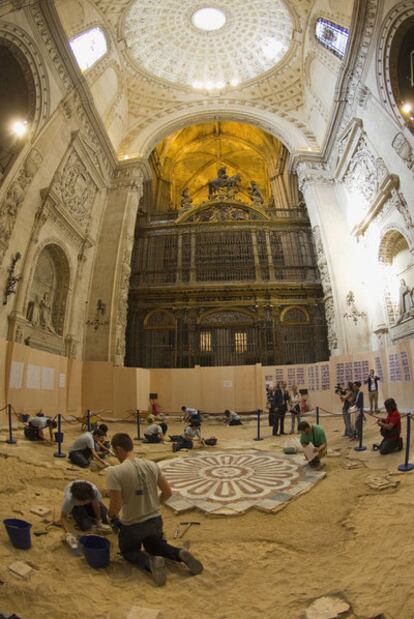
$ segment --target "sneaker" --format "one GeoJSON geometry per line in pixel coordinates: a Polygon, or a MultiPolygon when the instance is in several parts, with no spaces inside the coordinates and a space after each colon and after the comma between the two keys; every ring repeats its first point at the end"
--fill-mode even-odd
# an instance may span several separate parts
{"type": "Polygon", "coordinates": [[[157,556],[149,556],[149,564],[151,575],[156,586],[161,586],[165,585],[166,581],[166,577],[165,562],[163,557],[157,556]]]}
{"type": "Polygon", "coordinates": [[[203,566],[201,562],[194,557],[187,549],[184,548],[179,551],[179,557],[182,562],[185,563],[191,573],[194,575],[200,574],[203,570],[203,566]]]}

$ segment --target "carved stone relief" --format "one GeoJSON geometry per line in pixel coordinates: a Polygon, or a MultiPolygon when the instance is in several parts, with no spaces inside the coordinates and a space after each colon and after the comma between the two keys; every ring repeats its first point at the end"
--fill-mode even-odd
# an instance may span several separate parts
{"type": "Polygon", "coordinates": [[[399,157],[403,160],[409,169],[413,169],[414,165],[414,157],[413,150],[409,142],[401,132],[397,133],[392,142],[392,146],[395,151],[399,157]]]}
{"type": "Polygon", "coordinates": [[[2,261],[7,250],[10,238],[14,228],[19,211],[23,203],[29,187],[43,159],[39,151],[33,148],[27,157],[17,177],[12,183],[7,191],[3,202],[0,206],[0,262],[2,261]]]}
{"type": "Polygon", "coordinates": [[[335,329],[335,311],[332,288],[330,276],[326,257],[323,246],[320,227],[317,225],[313,227],[313,232],[318,266],[320,273],[321,282],[324,294],[324,299],[325,313],[328,330],[328,343],[331,351],[335,350],[338,346],[338,341],[335,329]]]}
{"type": "Polygon", "coordinates": [[[367,206],[373,201],[378,192],[380,184],[383,179],[388,173],[381,158],[375,158],[368,146],[364,133],[359,141],[356,149],[350,161],[345,175],[343,180],[349,191],[357,194],[363,198],[367,206]]]}

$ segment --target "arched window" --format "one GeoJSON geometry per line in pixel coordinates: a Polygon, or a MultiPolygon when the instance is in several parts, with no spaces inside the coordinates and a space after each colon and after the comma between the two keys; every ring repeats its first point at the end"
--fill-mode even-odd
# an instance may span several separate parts
{"type": "Polygon", "coordinates": [[[414,59],[413,39],[414,35],[414,16],[412,16],[403,22],[396,32],[391,45],[390,57],[391,88],[396,103],[400,110],[403,117],[412,133],[414,133],[414,59]]]}
{"type": "Polygon", "coordinates": [[[90,68],[100,59],[106,54],[108,47],[105,35],[101,28],[95,27],[74,37],[70,41],[70,45],[81,70],[85,71],[90,68]]]}
{"type": "Polygon", "coordinates": [[[339,58],[341,59],[345,56],[349,35],[349,30],[341,26],[323,18],[318,18],[316,22],[315,31],[315,36],[319,43],[328,49],[339,58]]]}
{"type": "Polygon", "coordinates": [[[414,283],[412,258],[406,238],[397,229],[391,229],[383,237],[379,250],[379,261],[383,268],[383,275],[382,279],[385,311],[389,327],[404,318],[404,312],[409,313],[412,303],[412,299],[411,292],[407,293],[406,290],[412,291],[414,283]]]}

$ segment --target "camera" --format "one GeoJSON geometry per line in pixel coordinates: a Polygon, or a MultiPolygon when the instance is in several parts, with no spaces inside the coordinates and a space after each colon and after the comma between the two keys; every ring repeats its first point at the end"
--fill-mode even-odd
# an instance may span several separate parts
{"type": "Polygon", "coordinates": [[[336,394],[341,396],[346,394],[346,390],[342,388],[341,384],[339,383],[335,386],[335,390],[334,390],[336,394]]]}

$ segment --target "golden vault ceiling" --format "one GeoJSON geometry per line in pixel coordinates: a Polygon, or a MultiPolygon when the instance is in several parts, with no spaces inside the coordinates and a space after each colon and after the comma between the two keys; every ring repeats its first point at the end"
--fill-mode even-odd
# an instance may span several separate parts
{"type": "Polygon", "coordinates": [[[270,180],[285,152],[283,145],[277,140],[256,127],[241,123],[213,121],[178,130],[162,141],[155,149],[151,159],[158,178],[162,183],[167,183],[170,203],[170,207],[179,208],[182,190],[187,186],[194,205],[199,204],[208,198],[208,181],[216,178],[218,168],[226,166],[228,175],[240,175],[242,189],[236,198],[247,203],[251,202],[247,189],[252,180],[255,180],[263,195],[265,202],[269,201],[271,195],[270,180]]]}

